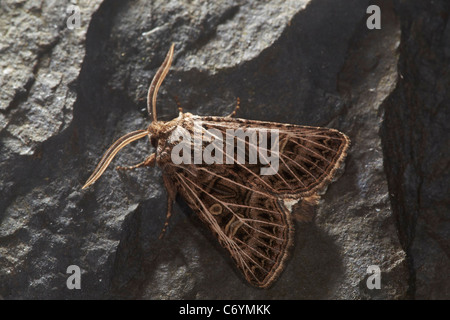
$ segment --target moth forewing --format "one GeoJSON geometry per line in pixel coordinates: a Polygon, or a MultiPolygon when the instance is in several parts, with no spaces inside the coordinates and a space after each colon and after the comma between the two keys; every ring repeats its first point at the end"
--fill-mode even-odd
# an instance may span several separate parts
{"type": "Polygon", "coordinates": [[[143,162],[128,169],[152,165],[156,162],[162,169],[164,182],[168,195],[168,202],[164,232],[168,224],[176,194],[180,194],[191,208],[212,232],[227,251],[248,282],[257,287],[266,288],[273,284],[284,268],[293,240],[294,225],[293,216],[287,207],[299,202],[305,210],[296,217],[300,220],[309,220],[310,214],[308,208],[317,203],[320,193],[332,180],[345,158],[350,141],[348,137],[339,131],[332,129],[232,118],[238,108],[228,117],[198,116],[181,112],[179,117],[167,122],[157,121],[156,112],[156,101],[157,93],[172,63],[174,48],[173,44],[151,83],[147,96],[148,111],[153,120],[146,130],[134,131],[117,140],[107,151],[83,188],[93,184],[102,174],[118,151],[131,142],[149,135],[157,151],[143,162]],[[270,132],[270,144],[266,132],[270,132]]]}
{"type": "MultiPolygon", "coordinates": [[[[202,117],[187,115],[183,130],[188,137],[200,128],[205,134],[209,132],[213,136],[224,136],[229,129],[241,127],[265,130],[272,130],[276,128],[280,141],[273,143],[278,146],[280,159],[278,173],[271,175],[260,175],[260,169],[267,164],[267,160],[256,163],[244,163],[238,160],[231,164],[216,163],[212,164],[207,162],[194,164],[192,151],[196,139],[184,138],[183,143],[187,143],[188,161],[172,162],[164,162],[164,173],[175,181],[176,189],[227,250],[248,281],[255,286],[265,288],[271,285],[283,270],[292,242],[294,227],[291,214],[283,203],[285,199],[295,199],[310,204],[312,199],[318,199],[317,192],[330,182],[336,168],[342,160],[348,147],[348,138],[336,130],[221,117],[202,117]],[[201,126],[193,124],[193,119],[201,122],[201,126]]],[[[241,148],[247,151],[253,147],[254,139],[246,139],[242,136],[236,135],[233,139],[241,143],[241,148]]],[[[208,148],[209,139],[200,145],[203,151],[208,148]]],[[[308,220],[309,211],[298,219],[308,220]]],[[[169,154],[173,145],[169,143],[165,147],[169,154]]]]}

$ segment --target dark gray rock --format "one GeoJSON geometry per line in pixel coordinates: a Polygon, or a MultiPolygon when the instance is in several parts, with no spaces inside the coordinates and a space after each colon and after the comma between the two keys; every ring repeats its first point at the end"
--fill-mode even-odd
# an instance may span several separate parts
{"type": "Polygon", "coordinates": [[[432,6],[419,2],[405,3],[401,2],[395,6],[401,22],[402,33],[398,69],[400,78],[395,89],[385,103],[385,118],[381,133],[385,158],[385,165],[389,184],[391,200],[399,230],[399,238],[410,259],[410,287],[411,295],[418,299],[450,299],[450,293],[450,219],[450,183],[450,173],[449,169],[450,153],[450,94],[448,90],[450,82],[450,26],[449,22],[450,4],[446,1],[435,1],[432,6]]]}
{"type": "Polygon", "coordinates": [[[7,299],[77,298],[216,299],[231,298],[262,299],[387,299],[420,298],[449,298],[443,277],[432,270],[446,271],[446,226],[437,223],[435,233],[427,234],[427,224],[411,223],[417,216],[445,219],[445,194],[436,191],[447,186],[444,174],[427,178],[439,163],[445,163],[445,128],[420,119],[424,133],[429,132],[440,141],[434,150],[431,136],[424,139],[426,149],[414,149],[409,115],[446,113],[444,84],[448,77],[439,66],[448,61],[448,32],[442,19],[423,32],[412,22],[416,12],[430,20],[449,8],[424,10],[405,3],[396,7],[389,1],[378,2],[382,12],[382,30],[367,30],[366,23],[368,1],[353,0],[275,1],[259,2],[241,1],[198,1],[78,1],[82,18],[81,28],[72,30],[65,28],[66,4],[46,6],[39,1],[2,1],[1,48],[0,139],[0,295],[7,299]],[[180,198],[164,240],[157,240],[165,219],[166,197],[159,168],[120,173],[113,170],[114,165],[138,163],[153,150],[144,139],[130,145],[119,154],[99,181],[87,190],[80,190],[106,148],[120,135],[147,127],[146,89],[172,42],[176,43],[174,64],[158,95],[158,118],[165,121],[177,115],[177,99],[185,111],[201,115],[225,115],[233,111],[238,96],[241,102],[240,118],[332,127],[347,133],[353,141],[342,177],[328,187],[313,223],[298,223],[293,254],[278,282],[266,291],[248,286],[225,252],[180,198]],[[426,42],[408,42],[410,33],[427,40],[438,29],[447,46],[438,47],[442,55],[423,66],[424,76],[441,84],[437,98],[424,86],[422,90],[429,99],[428,109],[419,104],[409,109],[409,93],[422,86],[417,72],[404,79],[404,72],[421,66],[414,52],[425,45],[432,53],[435,48],[426,42]],[[369,290],[366,285],[369,265],[378,265],[382,272],[382,290],[369,290]],[[81,290],[68,290],[66,268],[74,264],[82,269],[81,290]],[[423,254],[428,248],[434,249],[431,258],[423,254]],[[434,282],[425,284],[426,277],[434,277],[434,282]],[[397,197],[407,189],[408,197],[397,197]],[[414,206],[414,210],[404,210],[406,205],[414,206]],[[415,242],[410,233],[420,235],[415,242]]]}

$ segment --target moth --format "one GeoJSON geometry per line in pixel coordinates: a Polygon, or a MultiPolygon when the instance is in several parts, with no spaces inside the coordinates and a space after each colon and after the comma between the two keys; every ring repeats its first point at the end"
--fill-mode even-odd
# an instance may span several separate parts
{"type": "Polygon", "coordinates": [[[118,139],[106,152],[83,187],[87,188],[99,179],[118,152],[132,141],[147,137],[156,150],[141,163],[126,167],[117,167],[118,171],[158,165],[162,169],[164,185],[167,191],[167,213],[162,235],[168,225],[176,195],[180,194],[189,206],[212,232],[222,246],[227,250],[237,267],[249,283],[257,287],[266,288],[272,285],[284,268],[293,242],[294,228],[294,218],[301,220],[310,220],[311,216],[308,209],[317,204],[321,194],[343,164],[350,142],[346,135],[334,129],[241,119],[234,118],[238,105],[232,114],[224,117],[198,116],[180,110],[178,118],[165,122],[157,120],[156,105],[157,93],[172,63],[174,48],[173,43],[161,66],[156,73],[149,87],[147,98],[147,108],[152,121],[146,129],[131,132],[118,139]],[[183,139],[184,151],[197,148],[204,152],[228,132],[238,129],[271,133],[264,139],[272,141],[264,149],[268,152],[270,148],[278,158],[278,168],[271,174],[261,174],[261,169],[269,164],[262,158],[251,163],[247,155],[243,164],[235,159],[239,152],[249,152],[261,136],[234,137],[226,142],[236,142],[230,146],[233,157],[217,148],[209,153],[216,159],[223,159],[222,163],[194,162],[194,154],[183,154],[185,162],[173,161],[174,150],[180,144],[182,136],[188,134],[204,136],[209,133],[206,143],[195,139],[183,139]],[[300,213],[293,214],[288,209],[294,203],[299,203],[300,213]]]}

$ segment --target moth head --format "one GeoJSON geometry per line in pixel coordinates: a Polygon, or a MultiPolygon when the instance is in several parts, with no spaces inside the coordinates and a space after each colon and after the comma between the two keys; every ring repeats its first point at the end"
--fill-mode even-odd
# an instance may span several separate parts
{"type": "Polygon", "coordinates": [[[152,121],[147,128],[147,130],[151,136],[150,140],[152,145],[156,148],[158,143],[158,139],[167,139],[173,130],[182,123],[185,118],[192,116],[190,113],[184,113],[180,111],[179,116],[169,121],[152,121]]]}

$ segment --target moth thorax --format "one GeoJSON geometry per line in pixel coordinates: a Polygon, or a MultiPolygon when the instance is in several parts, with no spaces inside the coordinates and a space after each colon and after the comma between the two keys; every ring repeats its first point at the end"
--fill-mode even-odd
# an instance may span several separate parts
{"type": "Polygon", "coordinates": [[[217,204],[213,204],[209,209],[210,213],[214,215],[219,215],[221,214],[223,210],[221,205],[216,203],[217,204]]]}

